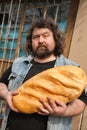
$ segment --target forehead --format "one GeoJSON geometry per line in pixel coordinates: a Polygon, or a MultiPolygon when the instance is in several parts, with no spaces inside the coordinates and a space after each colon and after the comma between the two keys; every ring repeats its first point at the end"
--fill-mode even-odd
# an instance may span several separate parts
{"type": "Polygon", "coordinates": [[[34,28],[33,33],[33,35],[36,35],[39,34],[37,35],[42,34],[49,33],[47,34],[51,33],[52,35],[52,31],[50,29],[46,28],[34,28]]]}

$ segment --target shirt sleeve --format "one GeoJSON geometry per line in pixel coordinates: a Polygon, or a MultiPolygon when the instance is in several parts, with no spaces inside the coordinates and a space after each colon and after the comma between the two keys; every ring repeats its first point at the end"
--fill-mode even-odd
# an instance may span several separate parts
{"type": "Polygon", "coordinates": [[[86,105],[87,103],[87,97],[85,93],[85,91],[83,91],[83,92],[79,98],[77,99],[79,99],[85,103],[86,105]]]}
{"type": "Polygon", "coordinates": [[[10,66],[2,75],[0,79],[0,82],[4,83],[8,86],[9,81],[8,78],[11,72],[11,70],[12,66],[10,66]]]}

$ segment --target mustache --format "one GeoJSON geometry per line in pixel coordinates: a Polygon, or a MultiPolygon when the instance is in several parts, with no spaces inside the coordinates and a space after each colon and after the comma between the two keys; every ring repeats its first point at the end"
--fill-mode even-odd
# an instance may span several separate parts
{"type": "Polygon", "coordinates": [[[41,47],[48,48],[44,45],[38,45],[37,49],[41,47]]]}

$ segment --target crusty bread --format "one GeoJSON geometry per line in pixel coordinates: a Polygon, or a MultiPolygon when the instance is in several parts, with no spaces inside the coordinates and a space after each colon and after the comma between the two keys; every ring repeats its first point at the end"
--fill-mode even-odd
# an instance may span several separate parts
{"type": "Polygon", "coordinates": [[[43,100],[47,101],[47,98],[45,97],[49,96],[55,101],[57,99],[63,101],[65,103],[71,102],[73,100],[79,97],[84,89],[87,83],[87,77],[84,71],[80,68],[73,66],[65,65],[67,66],[61,66],[52,68],[42,72],[36,75],[30,79],[28,80],[20,86],[17,90],[19,92],[18,95],[14,96],[13,99],[13,103],[14,105],[20,112],[25,113],[33,113],[38,111],[37,108],[37,106],[41,106],[43,107],[41,103],[39,101],[40,98],[45,99],[43,100]]]}

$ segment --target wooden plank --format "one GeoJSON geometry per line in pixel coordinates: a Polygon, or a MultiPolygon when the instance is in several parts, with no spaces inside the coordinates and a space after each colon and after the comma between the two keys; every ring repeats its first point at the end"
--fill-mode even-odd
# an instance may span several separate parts
{"type": "Polygon", "coordinates": [[[20,48],[21,39],[23,30],[24,23],[25,19],[26,11],[27,4],[27,0],[25,0],[24,3],[23,12],[21,16],[20,26],[19,31],[17,43],[17,48],[15,54],[15,58],[17,58],[19,56],[20,48]]]}
{"type": "Polygon", "coordinates": [[[82,120],[83,114],[83,113],[74,117],[73,118],[72,126],[72,130],[82,130],[80,129],[81,127],[82,120]]]}
{"type": "MultiPolygon", "coordinates": [[[[78,49],[78,46],[80,51],[80,46],[81,48],[80,43],[80,41],[83,47],[84,45],[83,44],[84,42],[81,42],[81,40],[82,39],[84,34],[85,34],[83,30],[82,33],[83,35],[78,34],[81,33],[81,28],[79,29],[77,28],[82,27],[82,22],[84,24],[83,20],[84,21],[86,20],[82,18],[84,17],[82,16],[87,17],[85,16],[86,12],[86,9],[85,11],[86,5],[86,1],[84,1],[82,0],[82,3],[81,2],[81,0],[80,0],[79,6],[79,10],[81,10],[81,12],[79,11],[78,10],[79,18],[77,14],[78,22],[74,25],[78,25],[74,27],[77,27],[75,28],[74,29],[74,34],[72,31],[73,37],[74,38],[70,40],[75,41],[73,42],[75,47],[73,50],[72,53],[74,53],[75,53],[75,56],[78,57],[76,54],[76,52],[74,49],[76,48],[76,44],[78,49]],[[80,3],[81,3],[81,7],[80,8],[80,3]],[[82,11],[81,9],[82,7],[82,11]],[[79,44],[77,44],[78,42],[79,44]]],[[[82,114],[73,118],[73,121],[72,130],[87,130],[87,123],[86,125],[87,119],[87,106],[86,108],[82,114]]],[[[68,57],[77,61],[75,57],[73,58],[71,58],[70,56],[68,57]]],[[[69,54],[69,50],[68,48],[68,52],[69,54]]],[[[80,60],[81,58],[79,54],[80,60]]],[[[80,61],[83,62],[83,60],[80,61]]],[[[69,47],[70,49],[70,44],[69,47]]],[[[74,54],[70,54],[72,55],[74,54]]],[[[84,31],[84,28],[83,29],[84,31]]],[[[82,48],[81,49],[82,51],[82,48]]],[[[67,49],[66,50],[67,52],[67,49]]]]}
{"type": "Polygon", "coordinates": [[[84,110],[82,123],[81,128],[80,130],[87,130],[87,105],[85,109],[86,110],[84,110]]]}
{"type": "Polygon", "coordinates": [[[1,67],[0,72],[0,78],[1,76],[7,68],[11,65],[13,61],[10,61],[8,64],[8,61],[3,59],[4,60],[0,60],[0,69],[1,67]]]}
{"type": "Polygon", "coordinates": [[[66,46],[64,50],[64,54],[67,58],[69,55],[70,48],[72,37],[72,36],[74,28],[76,18],[78,9],[79,1],[80,0],[71,0],[71,3],[70,8],[68,21],[67,26],[66,32],[65,43],[66,46]]]}
{"type": "MultiPolygon", "coordinates": [[[[73,32],[76,18],[79,4],[80,1],[79,0],[75,1],[77,0],[72,0],[71,3],[70,7],[69,16],[67,27],[65,41],[66,46],[64,50],[64,54],[67,58],[69,55],[69,54],[71,43],[73,32]]],[[[85,116],[83,111],[83,113],[77,116],[73,117],[72,130],[87,130],[86,123],[87,114],[85,111],[85,116]]]]}

